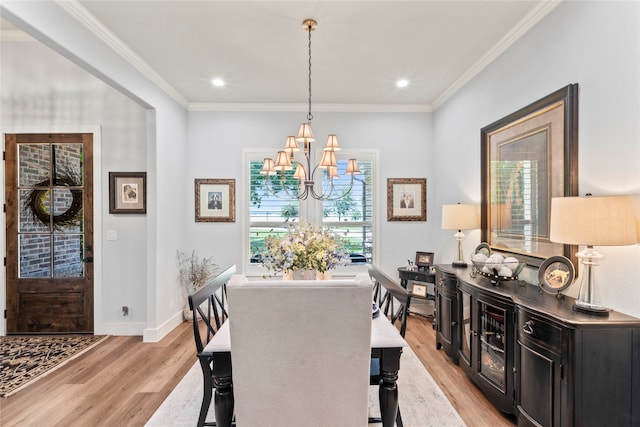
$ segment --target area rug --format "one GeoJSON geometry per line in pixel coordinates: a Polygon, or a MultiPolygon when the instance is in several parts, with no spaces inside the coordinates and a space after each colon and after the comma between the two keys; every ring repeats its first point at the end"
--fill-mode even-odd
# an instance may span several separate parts
{"type": "Polygon", "coordinates": [[[34,381],[45,376],[103,340],[106,336],[80,335],[63,335],[31,336],[17,335],[15,336],[0,336],[0,397],[8,397],[34,381]]]}
{"type": "MultiPolygon", "coordinates": [[[[451,427],[466,426],[438,386],[410,348],[405,348],[401,358],[401,365],[398,382],[399,401],[404,427],[451,427]]],[[[197,424],[202,396],[203,384],[200,366],[197,362],[190,370],[148,421],[145,427],[191,427],[197,424]]],[[[379,416],[379,409],[377,393],[377,387],[370,387],[369,400],[369,411],[371,416],[379,416]]],[[[212,404],[207,417],[207,422],[215,420],[212,404]]],[[[371,424],[379,426],[382,424],[371,424]]]]}

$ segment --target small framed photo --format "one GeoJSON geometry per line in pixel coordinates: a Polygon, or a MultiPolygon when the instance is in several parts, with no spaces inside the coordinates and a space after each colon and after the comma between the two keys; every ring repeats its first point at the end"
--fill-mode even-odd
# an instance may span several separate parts
{"type": "Polygon", "coordinates": [[[235,222],[235,179],[195,179],[195,222],[235,222]]]}
{"type": "Polygon", "coordinates": [[[422,268],[429,267],[433,265],[434,256],[434,252],[421,252],[417,251],[416,254],[415,261],[415,265],[420,268],[422,268]]]}
{"type": "Polygon", "coordinates": [[[426,221],[426,178],[389,178],[387,181],[387,221],[426,221]]]}
{"type": "Polygon", "coordinates": [[[428,290],[427,286],[423,285],[419,285],[413,282],[411,291],[412,295],[424,298],[428,297],[427,296],[427,290],[428,290]]]}
{"type": "Polygon", "coordinates": [[[146,214],[146,172],[109,172],[109,214],[146,214]]]}

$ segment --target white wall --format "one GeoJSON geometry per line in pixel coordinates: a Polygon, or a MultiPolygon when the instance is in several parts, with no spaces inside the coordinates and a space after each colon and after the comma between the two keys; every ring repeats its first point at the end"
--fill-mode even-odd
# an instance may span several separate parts
{"type": "MultiPolygon", "coordinates": [[[[436,204],[452,203],[461,200],[480,201],[480,129],[489,124],[570,83],[579,83],[579,194],[591,193],[601,195],[640,193],[640,2],[564,2],[513,46],[434,113],[434,140],[436,157],[437,191],[436,204]]],[[[596,270],[603,303],[624,313],[640,316],[640,246],[599,248],[606,258],[596,270]]],[[[471,251],[479,242],[480,234],[475,232],[466,239],[466,250],[471,251]]],[[[440,248],[454,245],[450,237],[444,231],[440,233],[440,248]]],[[[578,284],[568,289],[571,295],[577,295],[578,284]]]]}
{"type": "MultiPolygon", "coordinates": [[[[378,264],[393,277],[397,277],[397,267],[406,265],[407,258],[414,259],[416,250],[435,250],[432,237],[434,209],[438,209],[430,200],[435,178],[432,168],[431,113],[336,113],[314,112],[314,132],[317,146],[322,147],[328,134],[337,133],[342,149],[379,149],[380,162],[378,176],[376,212],[380,226],[378,264]],[[427,222],[386,222],[386,178],[422,178],[427,177],[427,222]]],[[[188,251],[195,249],[204,256],[212,256],[215,263],[221,266],[236,264],[241,270],[242,232],[247,197],[243,187],[242,149],[268,149],[272,156],[282,147],[287,135],[295,134],[300,123],[305,120],[306,113],[244,112],[189,112],[189,151],[188,172],[185,190],[190,196],[188,205],[194,209],[194,178],[236,178],[236,222],[232,224],[222,223],[195,223],[192,211],[187,217],[187,241],[192,246],[184,249],[188,251]]]]}
{"type": "MultiPolygon", "coordinates": [[[[121,217],[113,219],[113,227],[124,240],[122,248],[113,250],[114,258],[105,259],[106,264],[129,267],[120,273],[126,280],[119,285],[114,284],[122,277],[112,277],[104,283],[105,293],[112,292],[103,302],[105,313],[120,312],[122,296],[118,292],[118,286],[127,291],[121,293],[134,299],[144,296],[144,301],[131,303],[132,316],[139,314],[145,320],[138,322],[125,320],[112,324],[104,322],[96,324],[95,333],[144,334],[144,341],[157,341],[181,321],[181,307],[175,305],[182,296],[177,281],[175,250],[184,244],[184,218],[188,211],[183,187],[186,159],[187,114],[185,109],[124,60],[113,50],[54,2],[35,2],[3,1],[0,7],[3,17],[38,40],[128,96],[146,109],[145,130],[140,136],[145,148],[140,152],[120,153],[118,164],[108,165],[118,171],[135,163],[136,168],[146,165],[147,175],[147,215],[143,217],[121,217]],[[132,291],[142,286],[143,292],[132,291]],[[136,160],[126,160],[133,154],[136,160]]],[[[91,104],[91,93],[78,93],[83,103],[91,104]]],[[[63,105],[55,108],[66,111],[63,105]]],[[[100,233],[110,228],[94,231],[100,233]]],[[[46,62],[40,65],[47,68],[46,62]]],[[[75,108],[83,109],[84,105],[75,108]]]]}

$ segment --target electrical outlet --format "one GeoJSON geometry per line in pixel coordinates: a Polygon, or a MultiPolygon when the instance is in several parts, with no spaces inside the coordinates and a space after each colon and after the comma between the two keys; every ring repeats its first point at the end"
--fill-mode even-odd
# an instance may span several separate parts
{"type": "Polygon", "coordinates": [[[124,316],[128,316],[129,314],[129,306],[127,305],[123,305],[122,308],[122,315],[124,316]]]}

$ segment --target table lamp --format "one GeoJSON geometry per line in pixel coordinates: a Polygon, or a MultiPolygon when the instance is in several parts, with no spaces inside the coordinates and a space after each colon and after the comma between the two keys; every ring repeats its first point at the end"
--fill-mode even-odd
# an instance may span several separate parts
{"type": "Polygon", "coordinates": [[[479,228],[480,224],[479,213],[479,206],[474,204],[462,204],[458,203],[453,205],[442,205],[442,229],[454,229],[458,231],[454,236],[457,241],[457,253],[451,265],[455,267],[466,267],[467,263],[464,258],[462,242],[465,236],[462,232],[463,229],[474,229],[479,228]]]}
{"type": "Polygon", "coordinates": [[[597,290],[594,274],[595,268],[604,257],[593,246],[619,246],[636,244],[638,240],[631,196],[600,196],[596,197],[588,195],[584,197],[564,197],[552,198],[551,207],[550,230],[550,240],[554,242],[577,245],[587,245],[584,249],[576,253],[583,268],[578,298],[573,306],[574,310],[596,315],[608,315],[609,309],[601,304],[597,290]]]}

